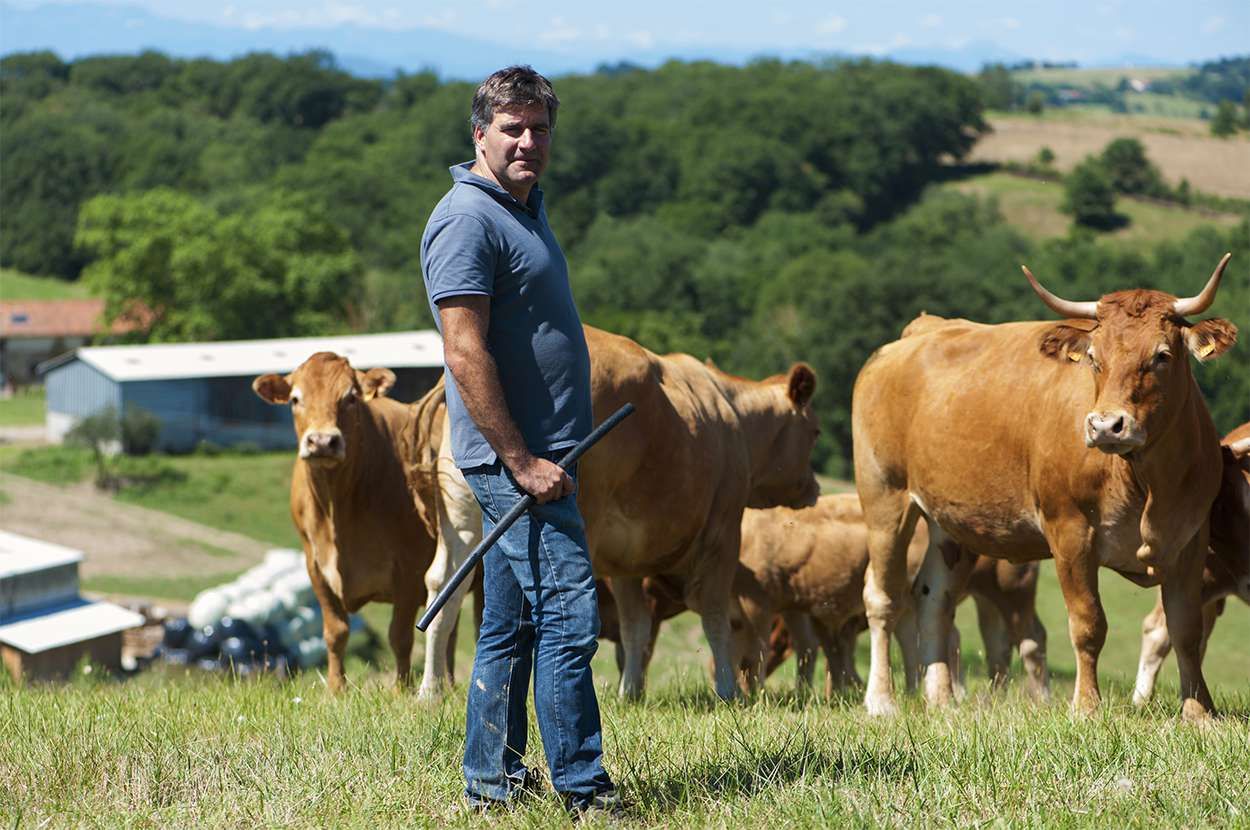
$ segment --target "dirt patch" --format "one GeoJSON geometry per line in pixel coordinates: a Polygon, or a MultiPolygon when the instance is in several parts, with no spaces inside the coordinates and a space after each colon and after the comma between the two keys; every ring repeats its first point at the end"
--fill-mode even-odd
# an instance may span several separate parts
{"type": "Polygon", "coordinates": [[[234,533],[213,529],[182,518],[117,501],[100,493],[89,483],[67,487],[52,485],[0,472],[0,489],[8,498],[0,507],[0,529],[81,550],[85,556],[80,572],[83,578],[106,576],[147,576],[167,578],[235,573],[260,561],[271,545],[234,533]]]}

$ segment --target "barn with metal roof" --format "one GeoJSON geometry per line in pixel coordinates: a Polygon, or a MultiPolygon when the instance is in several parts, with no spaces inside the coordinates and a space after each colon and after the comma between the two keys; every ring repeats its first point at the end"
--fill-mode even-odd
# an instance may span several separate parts
{"type": "Polygon", "coordinates": [[[59,442],[79,420],[111,407],[122,413],[133,406],[157,416],[161,426],[156,448],[173,452],[188,452],[205,443],[221,447],[247,446],[268,449],[295,447],[295,437],[289,407],[269,405],[256,396],[250,385],[259,374],[290,372],[316,351],[332,351],[345,357],[358,369],[385,367],[394,371],[398,381],[388,396],[401,401],[414,401],[435,384],[442,372],[442,341],[434,330],[380,334],[224,342],[83,347],[39,366],[46,383],[46,424],[49,441],[59,442]]]}

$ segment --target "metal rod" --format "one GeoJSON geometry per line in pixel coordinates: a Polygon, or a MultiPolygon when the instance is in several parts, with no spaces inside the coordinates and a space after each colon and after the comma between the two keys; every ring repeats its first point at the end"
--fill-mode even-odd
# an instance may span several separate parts
{"type": "MultiPolygon", "coordinates": [[[[417,629],[424,632],[452,595],[484,557],[486,553],[522,514],[535,504],[535,498],[527,492],[501,519],[466,559],[427,607],[425,612],[416,625],[417,629]]],[[[636,410],[632,403],[627,403],[600,424],[584,439],[572,448],[556,463],[565,470],[573,464],[608,432],[636,410]]]]}

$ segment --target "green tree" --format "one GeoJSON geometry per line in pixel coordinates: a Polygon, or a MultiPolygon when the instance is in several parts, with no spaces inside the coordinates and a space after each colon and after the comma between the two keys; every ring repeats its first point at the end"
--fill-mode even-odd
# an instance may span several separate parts
{"type": "Polygon", "coordinates": [[[1238,122],[1235,104],[1227,99],[1219,102],[1216,112],[1211,121],[1210,131],[1212,135],[1221,138],[1234,135],[1238,128],[1238,122]]]}
{"type": "Polygon", "coordinates": [[[1045,95],[1041,92],[1036,90],[1029,93],[1026,102],[1026,108],[1029,113],[1035,115],[1041,115],[1045,107],[1045,95]]]}
{"type": "Polygon", "coordinates": [[[1143,195],[1157,195],[1165,190],[1161,176],[1158,170],[1147,158],[1144,146],[1137,138],[1118,138],[1107,144],[1100,157],[1102,167],[1109,177],[1112,187],[1119,193],[1143,195]]]}
{"type": "Polygon", "coordinates": [[[1088,157],[1064,179],[1065,195],[1062,210],[1072,216],[1076,225],[1104,230],[1114,227],[1119,217],[1115,210],[1115,190],[1111,179],[1100,161],[1092,157],[1088,157]]]}
{"type": "Polygon", "coordinates": [[[96,258],[85,274],[90,283],[105,299],[108,318],[130,315],[149,323],[148,336],[154,340],[204,340],[283,336],[330,331],[342,327],[348,301],[359,289],[362,268],[344,232],[319,213],[282,196],[251,210],[224,216],[189,196],[164,188],[130,196],[99,196],[83,207],[76,241],[96,258]]]}

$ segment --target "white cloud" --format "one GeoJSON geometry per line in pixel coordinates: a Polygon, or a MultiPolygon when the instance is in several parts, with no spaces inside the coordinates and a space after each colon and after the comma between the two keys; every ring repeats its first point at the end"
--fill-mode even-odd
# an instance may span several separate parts
{"type": "Polygon", "coordinates": [[[421,18],[420,25],[431,28],[443,29],[451,26],[457,21],[457,15],[455,11],[448,9],[437,14],[427,15],[421,18]]]}
{"type": "Polygon", "coordinates": [[[1221,31],[1225,28],[1226,21],[1224,17],[1220,16],[1213,16],[1205,20],[1201,26],[1201,31],[1205,34],[1214,34],[1221,31]]]}
{"type": "Polygon", "coordinates": [[[544,43],[556,45],[569,43],[578,40],[583,36],[581,30],[570,24],[562,17],[557,16],[552,18],[547,28],[538,35],[538,39],[544,43]]]}
{"type": "Polygon", "coordinates": [[[943,22],[943,18],[939,15],[935,13],[931,13],[923,16],[920,20],[920,24],[923,28],[932,29],[940,27],[943,22]]]}
{"type": "Polygon", "coordinates": [[[816,29],[817,32],[823,34],[836,34],[844,31],[847,27],[847,20],[840,16],[835,15],[818,22],[816,29]]]}
{"type": "Polygon", "coordinates": [[[1009,30],[1015,30],[1020,28],[1021,24],[1018,19],[1011,17],[1007,17],[999,19],[998,23],[1001,28],[1009,30]]]}
{"type": "Polygon", "coordinates": [[[890,48],[901,48],[910,45],[912,42],[911,38],[905,34],[901,33],[896,33],[892,38],[890,42],[890,48]]]}
{"type": "Polygon", "coordinates": [[[641,30],[628,34],[626,38],[630,43],[639,48],[651,48],[655,43],[655,36],[649,31],[641,30]]]}

